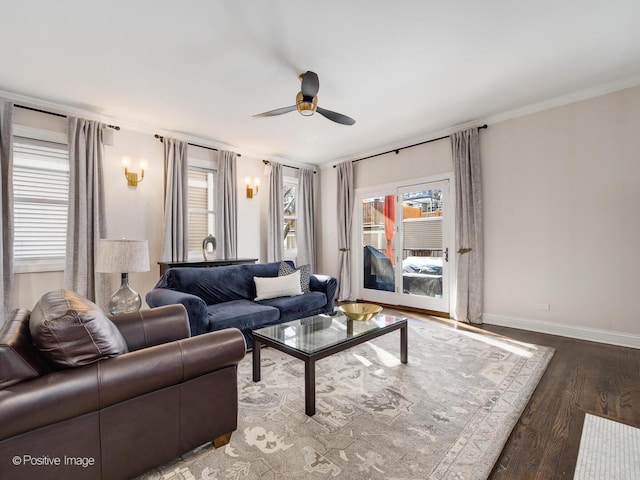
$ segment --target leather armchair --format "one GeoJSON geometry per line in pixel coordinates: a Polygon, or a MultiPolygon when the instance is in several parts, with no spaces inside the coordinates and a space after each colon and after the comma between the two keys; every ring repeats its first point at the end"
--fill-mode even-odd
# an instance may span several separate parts
{"type": "Polygon", "coordinates": [[[31,342],[28,310],[16,310],[0,331],[0,478],[79,479],[125,479],[134,477],[167,462],[196,447],[210,441],[217,447],[226,444],[237,427],[237,364],[245,355],[245,340],[238,329],[228,329],[189,338],[189,322],[183,305],[172,305],[111,317],[125,339],[130,352],[79,367],[54,370],[39,354],[31,342]],[[32,377],[12,384],[11,376],[32,377]]]}

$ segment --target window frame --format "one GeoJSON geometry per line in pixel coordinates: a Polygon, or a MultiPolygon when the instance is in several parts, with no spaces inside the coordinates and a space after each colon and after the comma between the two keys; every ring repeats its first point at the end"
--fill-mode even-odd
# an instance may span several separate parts
{"type": "MultiPolygon", "coordinates": [[[[217,210],[216,199],[216,192],[218,168],[217,160],[207,160],[200,158],[191,155],[191,147],[189,147],[187,166],[187,174],[189,177],[189,172],[193,170],[210,174],[211,176],[208,180],[207,197],[208,195],[207,203],[211,205],[211,209],[204,211],[192,212],[192,209],[188,206],[189,223],[187,235],[189,243],[191,240],[190,229],[191,225],[190,222],[192,213],[204,213],[207,215],[212,215],[212,217],[207,219],[208,227],[207,231],[213,231],[212,235],[216,237],[217,210]]],[[[201,261],[205,259],[201,247],[199,250],[188,250],[188,260],[193,261],[201,261]]]]}
{"type": "MultiPolygon", "coordinates": [[[[66,252],[58,256],[44,257],[39,257],[33,256],[23,257],[15,255],[15,230],[13,247],[14,257],[14,270],[15,274],[30,273],[57,272],[64,271],[66,260],[66,252]]],[[[65,133],[48,130],[16,124],[13,124],[13,143],[20,143],[18,139],[23,139],[39,142],[66,149],[67,173],[69,168],[68,145],[68,135],[65,133]]],[[[60,204],[66,206],[65,211],[65,228],[68,220],[68,194],[65,202],[60,204]]],[[[14,152],[13,167],[15,170],[15,154],[14,152]]],[[[13,200],[15,206],[15,189],[14,187],[13,200]]],[[[14,230],[15,228],[15,208],[14,206],[14,230]]],[[[66,227],[65,229],[65,249],[66,247],[66,227]]],[[[13,176],[15,182],[15,173],[11,172],[13,176]]]]}
{"type": "Polygon", "coordinates": [[[283,227],[283,235],[285,226],[288,220],[294,220],[296,228],[293,233],[295,244],[295,248],[289,249],[286,248],[286,239],[283,238],[284,245],[283,248],[284,259],[296,261],[298,253],[297,242],[298,213],[299,193],[299,178],[294,176],[283,175],[283,217],[284,222],[283,227]],[[285,215],[285,202],[284,193],[285,195],[287,184],[295,187],[294,201],[295,203],[295,215],[285,215]]]}

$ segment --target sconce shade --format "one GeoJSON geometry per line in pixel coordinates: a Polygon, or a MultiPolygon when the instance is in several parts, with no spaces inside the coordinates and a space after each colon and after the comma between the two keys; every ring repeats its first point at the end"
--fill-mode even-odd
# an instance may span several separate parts
{"type": "Polygon", "coordinates": [[[125,239],[113,240],[101,239],[99,243],[95,271],[103,273],[119,273],[144,272],[150,270],[148,248],[148,240],[131,240],[125,239]]]}
{"type": "Polygon", "coordinates": [[[245,177],[246,194],[246,198],[252,199],[258,192],[259,191],[260,179],[256,177],[252,184],[251,178],[249,177],[245,177]]]}

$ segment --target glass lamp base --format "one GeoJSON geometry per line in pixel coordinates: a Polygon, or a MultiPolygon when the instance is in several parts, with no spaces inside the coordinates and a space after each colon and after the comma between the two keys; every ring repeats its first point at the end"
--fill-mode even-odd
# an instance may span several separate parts
{"type": "Polygon", "coordinates": [[[139,294],[130,288],[128,281],[128,273],[122,273],[122,282],[120,288],[110,298],[108,306],[110,314],[113,315],[135,312],[139,311],[141,307],[141,298],[139,294]]]}

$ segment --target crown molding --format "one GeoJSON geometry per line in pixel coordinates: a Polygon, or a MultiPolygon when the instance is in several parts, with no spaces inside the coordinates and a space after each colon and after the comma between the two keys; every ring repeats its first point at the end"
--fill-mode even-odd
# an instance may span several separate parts
{"type": "Polygon", "coordinates": [[[640,75],[610,82],[514,109],[478,118],[470,121],[378,146],[374,148],[337,158],[317,165],[299,162],[286,158],[266,155],[242,149],[212,139],[195,136],[188,133],[171,131],[147,125],[117,119],[104,113],[85,108],[76,107],[0,90],[0,97],[23,105],[69,116],[78,116],[107,123],[119,124],[124,129],[152,135],[157,134],[176,138],[208,147],[233,151],[247,157],[268,160],[303,168],[314,168],[322,170],[346,161],[351,161],[388,151],[402,148],[412,144],[425,142],[449,135],[455,132],[484,124],[491,125],[532,114],[601,96],[640,85],[640,75]]]}
{"type": "Polygon", "coordinates": [[[331,168],[337,164],[347,161],[352,161],[362,158],[405,147],[413,144],[425,142],[449,135],[458,131],[486,124],[491,125],[555,108],[635,87],[640,85],[640,76],[635,76],[584,89],[578,91],[507,111],[482,117],[466,122],[412,137],[408,137],[398,141],[378,146],[368,150],[337,158],[328,163],[323,163],[320,169],[331,168]]]}
{"type": "Polygon", "coordinates": [[[640,85],[640,76],[636,76],[611,82],[594,87],[588,88],[522,107],[504,112],[487,116],[483,119],[478,120],[475,122],[483,122],[489,125],[555,108],[620,91],[640,85]]]}
{"type": "Polygon", "coordinates": [[[263,159],[301,168],[318,168],[317,165],[299,162],[290,159],[274,156],[270,156],[239,148],[219,141],[190,134],[186,132],[178,132],[155,127],[151,125],[143,124],[115,118],[102,112],[98,112],[87,108],[81,108],[6,91],[0,90],[0,99],[4,99],[14,103],[62,115],[80,117],[101,122],[107,124],[118,124],[122,129],[150,135],[158,135],[175,138],[205,147],[232,151],[248,158],[263,159]]]}

